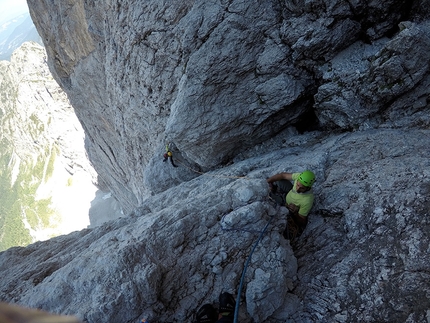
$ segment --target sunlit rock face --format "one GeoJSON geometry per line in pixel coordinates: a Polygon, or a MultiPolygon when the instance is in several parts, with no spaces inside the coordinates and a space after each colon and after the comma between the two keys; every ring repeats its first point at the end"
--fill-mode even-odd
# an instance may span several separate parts
{"type": "Polygon", "coordinates": [[[30,11],[47,49],[51,71],[69,97],[86,134],[88,154],[102,182],[120,202],[128,216],[90,230],[86,230],[21,249],[13,249],[0,255],[2,277],[1,294],[4,299],[64,314],[75,314],[86,322],[135,322],[144,317],[156,322],[191,321],[196,309],[204,303],[215,303],[221,290],[238,294],[241,273],[250,258],[241,295],[239,322],[426,322],[430,314],[428,267],[429,259],[429,117],[429,6],[417,1],[259,1],[134,1],[102,2],[29,0],[30,11]],[[311,168],[316,174],[316,200],[304,234],[293,242],[282,237],[287,210],[268,201],[265,178],[281,171],[299,171],[311,168]],[[177,167],[163,161],[166,143],[172,151],[177,167]],[[251,251],[266,224],[268,228],[251,258],[251,251]],[[39,266],[35,269],[27,264],[30,259],[39,266]]]}
{"type": "Polygon", "coordinates": [[[88,211],[96,190],[96,176],[88,160],[84,147],[84,132],[65,94],[53,78],[46,63],[46,51],[37,43],[24,43],[12,56],[10,61],[0,61],[0,83],[2,98],[0,106],[1,140],[1,158],[2,162],[1,181],[1,242],[2,250],[15,245],[27,244],[37,240],[44,240],[60,234],[64,234],[87,227],[89,223],[88,211]]]}

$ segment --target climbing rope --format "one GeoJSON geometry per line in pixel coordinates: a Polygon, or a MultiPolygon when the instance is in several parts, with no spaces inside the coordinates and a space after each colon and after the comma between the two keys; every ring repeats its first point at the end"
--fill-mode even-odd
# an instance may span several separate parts
{"type": "MultiPolygon", "coordinates": [[[[237,296],[235,309],[234,314],[234,323],[237,323],[240,300],[240,296],[242,291],[245,275],[253,254],[260,241],[261,241],[268,227],[276,215],[272,215],[269,220],[265,226],[262,231],[254,230],[249,230],[242,228],[238,228],[234,227],[226,229],[222,228],[223,231],[240,231],[254,233],[259,233],[259,236],[252,249],[247,259],[244,267],[242,273],[238,291],[237,296]]],[[[180,161],[176,160],[176,162],[189,170],[198,174],[203,175],[210,176],[218,178],[243,179],[250,179],[245,176],[228,176],[224,175],[210,174],[196,170],[186,165],[180,161]]],[[[164,160],[162,161],[167,161],[167,159],[170,159],[173,166],[176,167],[173,162],[173,155],[169,148],[169,144],[166,144],[166,152],[164,155],[164,160]]],[[[277,208],[277,212],[279,209],[279,205],[275,202],[277,208]]],[[[224,215],[221,221],[223,220],[226,215],[224,215]]]]}
{"type": "MultiPolygon", "coordinates": [[[[186,165],[182,162],[181,161],[176,159],[176,162],[189,170],[200,175],[201,175],[209,176],[219,178],[240,179],[251,179],[245,176],[235,176],[223,175],[211,174],[204,172],[199,171],[192,168],[186,165]]],[[[164,157],[163,162],[167,161],[169,159],[174,167],[179,167],[173,163],[173,154],[170,149],[168,144],[166,144],[166,153],[162,156],[164,157]]]]}
{"type": "Polygon", "coordinates": [[[248,257],[243,270],[239,286],[239,288],[237,296],[235,309],[234,314],[234,323],[237,323],[240,299],[241,292],[243,287],[244,279],[247,269],[251,259],[252,255],[260,241],[261,241],[269,225],[275,216],[274,215],[270,217],[270,218],[263,230],[260,234],[251,251],[251,252],[248,257]]]}

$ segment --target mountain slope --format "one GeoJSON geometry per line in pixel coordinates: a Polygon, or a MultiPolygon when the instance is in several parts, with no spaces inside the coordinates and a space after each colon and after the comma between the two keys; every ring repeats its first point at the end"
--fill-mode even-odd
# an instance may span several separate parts
{"type": "Polygon", "coordinates": [[[2,27],[0,31],[0,60],[9,60],[14,50],[21,46],[24,42],[33,41],[38,43],[42,46],[42,41],[34,25],[29,13],[21,15],[10,21],[3,22],[2,27]]]}
{"type": "Polygon", "coordinates": [[[96,190],[93,184],[95,174],[88,161],[84,148],[84,133],[65,94],[51,76],[46,63],[46,54],[43,48],[35,43],[26,43],[12,54],[10,62],[4,61],[0,62],[0,86],[2,97],[0,106],[1,142],[1,161],[0,186],[2,203],[0,222],[0,249],[4,250],[12,246],[22,245],[89,226],[88,211],[96,190]]]}

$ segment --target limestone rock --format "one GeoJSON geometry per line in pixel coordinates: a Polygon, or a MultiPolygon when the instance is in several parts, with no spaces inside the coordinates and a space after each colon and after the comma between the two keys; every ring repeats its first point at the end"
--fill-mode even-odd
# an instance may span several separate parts
{"type": "MultiPolygon", "coordinates": [[[[263,153],[269,147],[261,147],[261,154],[216,171],[210,172],[147,199],[144,206],[130,216],[90,229],[34,244],[26,248],[13,248],[0,254],[1,290],[2,300],[64,314],[75,314],[84,321],[134,322],[143,316],[154,322],[191,321],[196,309],[205,302],[216,303],[220,291],[228,291],[236,295],[244,264],[262,229],[270,222],[266,233],[253,254],[245,276],[239,321],[277,322],[281,320],[294,322],[349,321],[357,322],[394,321],[424,322],[430,303],[426,295],[430,290],[428,276],[430,224],[426,197],[430,186],[428,151],[430,134],[428,130],[374,130],[319,139],[317,145],[287,142],[282,146],[282,138],[278,138],[279,150],[263,153]],[[300,238],[292,243],[281,236],[285,224],[286,208],[274,206],[267,198],[266,177],[280,171],[299,171],[305,168],[313,169],[317,175],[315,190],[317,198],[308,227],[300,238]]],[[[310,142],[311,135],[296,138],[310,142]]]]}
{"type": "MultiPolygon", "coordinates": [[[[428,90],[417,86],[425,80],[429,73],[429,60],[425,58],[430,48],[430,35],[425,26],[422,28],[414,23],[401,23],[402,31],[391,40],[382,40],[371,45],[357,43],[338,55],[338,56],[325,66],[324,75],[325,83],[319,87],[318,92],[315,96],[315,107],[321,123],[326,127],[335,126],[346,129],[351,128],[357,129],[364,124],[371,124],[376,125],[381,122],[381,114],[386,110],[390,110],[390,113],[402,113],[403,108],[396,100],[401,102],[402,95],[412,90],[415,96],[424,98],[429,96],[428,90]],[[393,111],[394,106],[398,106],[399,111],[393,111]]],[[[427,105],[421,105],[421,109],[427,105]]]]}
{"type": "Polygon", "coordinates": [[[429,312],[429,220],[428,208],[429,169],[428,94],[428,8],[418,1],[259,1],[135,1],[108,2],[28,0],[32,16],[45,44],[52,72],[69,96],[86,133],[88,154],[104,186],[111,190],[129,216],[95,228],[0,254],[2,278],[1,295],[6,300],[65,314],[74,314],[86,321],[134,322],[144,316],[155,322],[191,321],[195,310],[204,303],[215,302],[221,290],[236,294],[242,270],[259,233],[271,219],[270,226],[250,262],[241,299],[239,321],[288,322],[365,322],[386,321],[425,322],[429,312]],[[298,171],[310,168],[317,173],[316,201],[306,232],[295,242],[286,241],[280,233],[285,227],[286,208],[277,209],[268,199],[265,178],[281,171],[298,171]],[[170,145],[179,167],[162,162],[166,144],[170,145]],[[325,131],[335,129],[344,131],[340,134],[325,131]],[[27,265],[31,258],[38,268],[27,265]]]}
{"type": "Polygon", "coordinates": [[[258,55],[268,47],[286,51],[272,27],[278,14],[270,2],[256,3],[250,8],[243,3],[197,4],[183,2],[167,9],[156,0],[143,5],[136,1],[129,1],[117,6],[86,5],[88,21],[80,19],[83,3],[60,5],[45,3],[29,4],[36,26],[44,32],[53,73],[69,95],[79,117],[87,131],[89,155],[102,180],[115,190],[115,195],[128,211],[141,204],[146,195],[165,184],[148,187],[145,167],[154,157],[160,160],[166,140],[173,140],[188,162],[210,168],[234,155],[238,149],[237,138],[247,139],[241,146],[249,146],[268,137],[287,124],[293,122],[306,108],[297,104],[309,82],[297,80],[303,72],[295,71],[296,76],[287,76],[288,66],[285,71],[255,76],[258,55]],[[292,86],[291,90],[280,98],[274,97],[273,84],[280,88],[292,86]],[[78,44],[54,41],[72,35],[80,35],[78,44]],[[222,44],[231,44],[220,56],[213,51],[222,44]],[[43,16],[59,9],[58,17],[53,20],[43,16]],[[226,129],[220,139],[213,132],[216,127],[226,129]],[[193,103],[195,91],[208,93],[193,103]],[[74,16],[69,25],[61,20],[61,16],[74,16]],[[119,30],[111,32],[105,23],[106,19],[119,30]],[[213,83],[201,88],[202,77],[213,83]],[[118,16],[102,17],[107,12],[117,12],[118,16]],[[256,120],[243,121],[242,113],[256,120]],[[276,121],[271,121],[269,115],[280,114],[276,121]],[[218,91],[218,100],[213,100],[212,91],[218,91]],[[292,121],[283,117],[293,112],[292,121]],[[149,13],[148,20],[138,18],[149,13]],[[134,8],[129,18],[127,8],[134,8]],[[241,56],[252,48],[247,58],[241,56]],[[290,111],[283,109],[285,105],[291,106],[290,111]],[[261,11],[265,18],[256,25],[261,18],[261,11]],[[250,82],[243,79],[246,74],[250,82]],[[217,64],[224,57],[223,64],[217,64]],[[65,12],[70,6],[73,10],[65,12]],[[198,123],[210,123],[205,126],[198,123]],[[164,19],[157,18],[166,15],[164,19]]]}
{"type": "Polygon", "coordinates": [[[214,25],[207,38],[189,57],[186,68],[179,82],[178,93],[171,107],[171,112],[166,129],[166,136],[190,159],[205,167],[212,167],[227,161],[236,154],[238,149],[251,146],[256,142],[260,142],[270,137],[281,127],[293,122],[307,108],[299,104],[303,100],[308,84],[305,74],[300,80],[300,72],[288,66],[272,72],[266,58],[274,50],[279,61],[287,60],[288,48],[280,41],[278,33],[273,27],[279,18],[278,8],[269,1],[247,3],[235,2],[224,8],[220,8],[219,20],[214,25]],[[269,117],[277,114],[277,118],[269,117]]]}
{"type": "MultiPolygon", "coordinates": [[[[417,2],[402,2],[391,0],[375,2],[354,1],[349,3],[337,0],[313,2],[233,1],[205,2],[183,1],[175,4],[152,1],[125,0],[120,3],[87,3],[80,0],[58,1],[29,1],[31,15],[45,43],[52,72],[68,95],[87,134],[87,151],[102,183],[114,193],[126,213],[141,205],[148,195],[160,192],[195,176],[192,172],[184,173],[174,169],[163,169],[161,162],[165,144],[170,143],[176,147],[179,159],[190,168],[204,171],[228,163],[244,150],[267,140],[284,129],[294,126],[309,127],[315,125],[305,119],[316,114],[323,127],[350,129],[375,127],[392,121],[392,117],[380,118],[379,112],[388,112],[397,107],[396,102],[411,92],[429,74],[425,59],[428,45],[427,10],[417,2]],[[353,52],[360,47],[371,47],[372,57],[353,52]],[[338,63],[345,67],[351,60],[358,63],[350,69],[337,70],[338,63]],[[408,26],[407,19],[417,22],[408,26]],[[360,58],[372,60],[367,63],[360,58]]],[[[420,96],[423,103],[428,93],[422,88],[420,96]]],[[[409,120],[416,124],[426,124],[425,120],[409,120]]]]}

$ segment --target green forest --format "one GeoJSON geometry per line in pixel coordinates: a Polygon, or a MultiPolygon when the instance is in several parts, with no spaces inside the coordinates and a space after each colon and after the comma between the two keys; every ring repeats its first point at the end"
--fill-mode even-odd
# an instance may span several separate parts
{"type": "Polygon", "coordinates": [[[10,146],[4,139],[0,144],[0,148],[2,151],[0,158],[0,194],[1,198],[0,213],[0,252],[14,246],[25,246],[33,242],[32,238],[29,231],[25,226],[23,219],[26,219],[31,228],[49,227],[50,219],[56,212],[50,208],[51,199],[36,199],[36,193],[40,184],[47,181],[52,174],[55,159],[58,152],[55,147],[50,151],[47,149],[44,154],[38,156],[36,163],[32,163],[27,160],[21,162],[17,173],[16,178],[12,178],[13,156],[10,146]]]}

